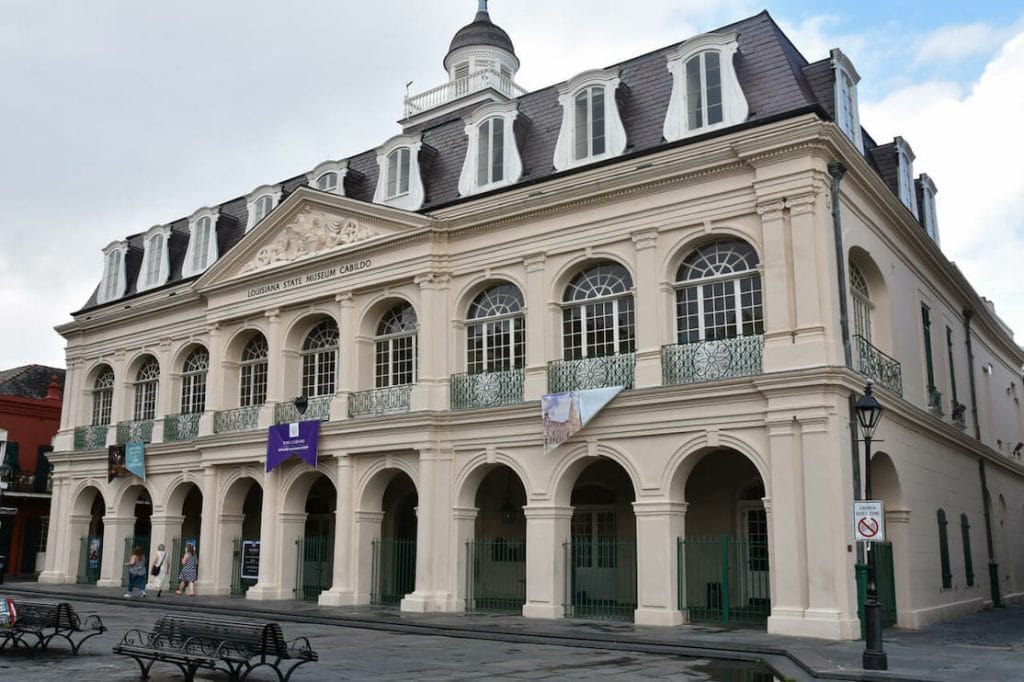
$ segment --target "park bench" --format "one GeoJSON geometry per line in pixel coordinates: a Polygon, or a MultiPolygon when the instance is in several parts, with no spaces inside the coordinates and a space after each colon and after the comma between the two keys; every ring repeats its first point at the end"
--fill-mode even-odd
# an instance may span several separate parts
{"type": "Polygon", "coordinates": [[[0,651],[9,644],[13,648],[21,646],[28,648],[47,648],[52,640],[59,637],[67,641],[73,654],[77,654],[85,641],[106,631],[99,616],[89,615],[83,621],[72,605],[66,602],[43,602],[17,599],[13,601],[16,613],[15,624],[0,626],[0,651]]]}
{"type": "Polygon", "coordinates": [[[285,641],[280,625],[276,623],[258,623],[200,615],[183,615],[166,613],[161,615],[149,632],[134,629],[127,632],[121,642],[112,649],[114,653],[131,657],[139,664],[143,678],[148,678],[151,666],[158,661],[174,664],[182,671],[186,681],[192,681],[199,668],[224,671],[231,680],[246,680],[256,669],[269,668],[275,672],[279,681],[287,682],[300,665],[318,660],[307,639],[301,637],[289,643],[285,641]]]}

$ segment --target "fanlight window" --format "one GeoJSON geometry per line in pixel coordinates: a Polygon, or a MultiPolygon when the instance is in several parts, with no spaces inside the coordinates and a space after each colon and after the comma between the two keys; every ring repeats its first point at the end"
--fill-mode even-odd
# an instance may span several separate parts
{"type": "Polygon", "coordinates": [[[635,352],[634,307],[631,278],[627,270],[620,265],[612,263],[602,263],[591,267],[575,277],[565,291],[563,299],[563,356],[565,360],[614,355],[635,352]]]}
{"type": "Polygon", "coordinates": [[[207,377],[209,366],[209,354],[205,349],[200,348],[193,351],[185,361],[182,371],[182,386],[180,412],[184,414],[193,414],[205,412],[206,390],[207,377]]]}
{"type": "Polygon", "coordinates": [[[525,359],[525,331],[522,293],[512,284],[504,283],[490,288],[480,293],[473,301],[469,308],[467,326],[467,371],[472,373],[495,372],[523,368],[525,359]]]}
{"type": "Polygon", "coordinates": [[[575,147],[574,156],[575,160],[580,160],[605,153],[605,88],[601,86],[596,86],[585,89],[575,96],[575,147]]]}
{"type": "Polygon", "coordinates": [[[155,409],[156,405],[160,370],[158,362],[153,358],[148,358],[139,369],[134,384],[134,398],[135,396],[133,419],[136,421],[151,420],[155,418],[155,409]]]}
{"type": "Polygon", "coordinates": [[[335,394],[339,333],[337,325],[333,320],[325,319],[316,325],[306,337],[302,350],[303,369],[302,376],[302,394],[311,397],[335,394]]]}
{"type": "Polygon", "coordinates": [[[101,372],[94,383],[93,393],[92,426],[110,425],[111,417],[113,391],[115,379],[114,372],[108,367],[101,372]]]}
{"type": "Polygon", "coordinates": [[[317,188],[323,191],[332,192],[336,190],[338,186],[338,174],[335,172],[325,172],[317,180],[317,188]]]}
{"type": "Polygon", "coordinates": [[[263,405],[266,401],[267,391],[268,360],[269,350],[267,341],[263,335],[257,334],[247,343],[242,352],[240,362],[240,392],[239,405],[243,407],[263,405]]]}
{"type": "Polygon", "coordinates": [[[853,305],[854,334],[861,336],[866,340],[870,342],[872,338],[872,311],[873,307],[867,282],[863,272],[850,260],[849,264],[850,282],[850,289],[853,305]]]}
{"type": "Polygon", "coordinates": [[[697,55],[687,61],[685,67],[685,72],[687,99],[687,114],[688,126],[690,130],[721,123],[723,119],[720,55],[717,51],[707,51],[697,55]]]}
{"type": "Polygon", "coordinates": [[[410,148],[401,148],[392,152],[387,158],[387,189],[386,194],[387,198],[392,198],[409,192],[410,186],[409,180],[410,148]]]}
{"type": "Polygon", "coordinates": [[[762,287],[757,254],[749,244],[739,240],[721,240],[700,248],[686,258],[677,273],[677,331],[679,343],[724,339],[763,333],[762,287]]]}
{"type": "Polygon", "coordinates": [[[412,306],[408,304],[400,304],[387,312],[379,323],[375,340],[375,387],[381,388],[416,383],[417,336],[417,316],[412,306]]]}

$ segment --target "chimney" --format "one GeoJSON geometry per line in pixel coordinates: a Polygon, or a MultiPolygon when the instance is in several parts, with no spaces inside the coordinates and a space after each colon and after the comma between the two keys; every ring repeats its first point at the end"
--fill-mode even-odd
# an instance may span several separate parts
{"type": "Polygon", "coordinates": [[[57,375],[51,375],[50,383],[47,388],[47,392],[44,400],[53,400],[57,401],[62,400],[62,396],[57,375]]]}

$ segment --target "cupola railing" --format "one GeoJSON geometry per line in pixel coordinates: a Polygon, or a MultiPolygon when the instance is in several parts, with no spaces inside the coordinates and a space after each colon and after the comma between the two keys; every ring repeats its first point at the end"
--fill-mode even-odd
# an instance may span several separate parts
{"type": "Polygon", "coordinates": [[[410,117],[430,110],[482,90],[491,89],[510,99],[526,94],[527,90],[515,83],[511,76],[494,69],[482,69],[418,94],[404,97],[405,117],[410,117]]]}

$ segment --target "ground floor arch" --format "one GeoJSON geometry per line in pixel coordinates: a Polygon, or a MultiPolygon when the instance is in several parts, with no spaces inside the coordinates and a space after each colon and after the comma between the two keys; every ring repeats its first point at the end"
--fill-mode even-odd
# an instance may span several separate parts
{"type": "Polygon", "coordinates": [[[282,589],[298,599],[315,600],[323,592],[332,588],[335,529],[337,505],[337,492],[333,480],[321,470],[301,469],[297,466],[285,473],[290,480],[285,483],[282,507],[279,515],[281,546],[283,555],[281,567],[282,589]]]}
{"type": "Polygon", "coordinates": [[[231,595],[243,595],[258,579],[258,556],[261,538],[263,490],[261,482],[251,475],[240,475],[229,483],[224,490],[218,520],[218,558],[230,556],[231,561],[221,560],[216,563],[216,584],[220,586],[229,585],[231,595]]]}
{"type": "MultiPolygon", "coordinates": [[[[872,498],[882,501],[885,518],[886,541],[882,543],[865,543],[867,551],[874,552],[875,576],[878,598],[882,606],[883,627],[898,624],[900,610],[906,613],[909,609],[909,566],[907,529],[910,513],[905,505],[899,476],[893,459],[885,452],[875,452],[871,460],[872,498]]],[[[862,600],[859,595],[858,608],[862,623],[865,623],[862,600]]]]}
{"type": "Polygon", "coordinates": [[[80,584],[96,584],[100,575],[104,544],[104,519],[106,512],[106,505],[103,495],[97,487],[87,486],[80,491],[72,506],[70,533],[72,539],[77,539],[78,543],[72,545],[77,559],[76,582],[80,584]]]}
{"type": "Polygon", "coordinates": [[[415,484],[409,474],[400,469],[386,468],[374,473],[363,490],[360,501],[360,508],[356,513],[356,533],[357,549],[361,557],[356,581],[360,595],[367,594],[370,605],[395,606],[416,589],[416,568],[419,494],[415,484]],[[369,562],[361,558],[367,542],[370,547],[369,562]]]}

